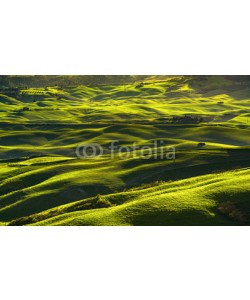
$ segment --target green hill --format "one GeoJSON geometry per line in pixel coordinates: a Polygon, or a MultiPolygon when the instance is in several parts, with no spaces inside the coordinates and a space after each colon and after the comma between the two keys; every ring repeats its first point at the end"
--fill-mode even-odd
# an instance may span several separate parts
{"type": "Polygon", "coordinates": [[[250,115],[250,81],[248,76],[0,76],[0,225],[31,223],[27,219],[40,220],[40,214],[54,217],[37,224],[92,224],[126,225],[237,224],[244,224],[248,222],[248,206],[249,188],[247,181],[250,164],[250,131],[249,127],[250,115]],[[166,155],[168,147],[175,148],[175,159],[171,160],[152,157],[138,149],[133,151],[126,157],[120,158],[119,147],[132,147],[135,142],[140,147],[153,147],[155,152],[166,155]],[[105,153],[100,157],[79,160],[76,155],[77,145],[99,143],[105,153]],[[208,178],[213,178],[214,185],[209,185],[213,191],[218,190],[214,197],[204,185],[208,178]],[[231,186],[239,186],[242,190],[236,189],[232,201],[222,197],[231,193],[231,186]],[[110,142],[117,140],[114,158],[111,158],[110,142]],[[204,182],[203,188],[198,190],[200,197],[196,196],[195,181],[204,182]],[[162,196],[155,198],[153,192],[162,188],[162,196]],[[172,185],[178,187],[169,198],[169,189],[172,185]],[[136,200],[130,203],[126,198],[131,196],[136,200]],[[223,182],[225,188],[223,192],[218,186],[223,182]],[[244,216],[231,218],[230,214],[244,216]],[[158,207],[153,210],[152,201],[158,207]],[[183,188],[187,189],[182,193],[178,192],[183,188]]]}
{"type": "Polygon", "coordinates": [[[249,224],[250,218],[249,188],[250,176],[250,168],[245,168],[240,170],[196,177],[189,179],[181,180],[173,182],[161,182],[153,184],[149,187],[145,186],[130,191],[91,198],[79,201],[50,210],[44,212],[27,218],[20,219],[12,224],[24,224],[47,225],[226,225],[249,224]]]}

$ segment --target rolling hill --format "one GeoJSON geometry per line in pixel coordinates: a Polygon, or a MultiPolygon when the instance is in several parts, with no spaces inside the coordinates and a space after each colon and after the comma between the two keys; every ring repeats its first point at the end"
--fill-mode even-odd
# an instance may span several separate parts
{"type": "Polygon", "coordinates": [[[244,225],[249,223],[249,205],[250,131],[249,127],[250,115],[250,81],[248,76],[127,76],[0,76],[0,225],[168,225],[244,225]],[[168,147],[175,148],[175,159],[165,159],[152,157],[146,152],[136,149],[121,159],[120,147],[131,147],[134,143],[141,147],[152,147],[155,153],[162,152],[166,155],[168,147]],[[103,155],[92,158],[79,159],[76,154],[76,148],[81,144],[87,145],[97,143],[103,148],[103,155]],[[117,141],[114,156],[111,157],[110,145],[111,141],[117,141]]]}

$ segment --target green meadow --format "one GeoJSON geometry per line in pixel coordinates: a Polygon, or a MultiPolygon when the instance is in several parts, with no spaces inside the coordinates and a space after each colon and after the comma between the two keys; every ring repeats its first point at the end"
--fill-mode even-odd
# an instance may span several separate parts
{"type": "Polygon", "coordinates": [[[194,225],[250,225],[250,77],[246,76],[0,76],[0,225],[194,225]],[[78,157],[76,151],[78,145],[100,144],[104,154],[93,157],[78,157]],[[131,151],[122,155],[121,147],[130,147],[131,151]],[[174,149],[174,155],[168,157],[169,149],[174,149]],[[115,150],[110,150],[110,144],[115,141],[115,150]],[[146,149],[153,149],[153,155],[146,149]],[[139,147],[132,150],[134,144],[139,147]]]}

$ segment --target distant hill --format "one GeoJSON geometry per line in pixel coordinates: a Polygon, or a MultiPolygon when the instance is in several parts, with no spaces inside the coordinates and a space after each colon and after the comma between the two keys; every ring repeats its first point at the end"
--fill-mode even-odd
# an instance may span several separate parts
{"type": "Polygon", "coordinates": [[[0,75],[0,87],[35,87],[58,86],[64,87],[69,86],[88,85],[86,86],[106,85],[127,84],[133,83],[139,81],[139,82],[151,77],[155,77],[163,79],[170,76],[158,76],[138,75],[132,76],[134,75],[0,75]]]}
{"type": "Polygon", "coordinates": [[[0,75],[0,88],[24,88],[55,87],[55,86],[62,87],[76,86],[83,85],[87,86],[110,85],[115,85],[130,84],[138,82],[157,81],[178,77],[181,83],[188,81],[191,87],[200,88],[203,90],[212,90],[218,88],[229,87],[234,89],[235,86],[243,88],[250,85],[250,76],[246,75],[240,76],[222,76],[224,75],[212,76],[209,75],[205,76],[194,75],[186,76],[156,75],[0,75]]]}

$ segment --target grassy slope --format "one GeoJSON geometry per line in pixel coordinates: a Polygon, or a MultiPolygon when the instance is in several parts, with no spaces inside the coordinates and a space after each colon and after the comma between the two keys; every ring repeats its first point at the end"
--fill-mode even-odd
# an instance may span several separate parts
{"type": "Polygon", "coordinates": [[[190,151],[185,150],[176,152],[176,161],[171,160],[151,159],[146,160],[138,157],[122,160],[117,157],[110,161],[109,155],[94,159],[81,160],[64,157],[41,157],[13,162],[3,163],[0,173],[1,182],[0,187],[2,194],[0,197],[0,220],[7,221],[40,212],[46,209],[81,199],[92,197],[98,194],[106,194],[147,183],[148,184],[157,180],[176,180],[193,176],[235,168],[243,168],[250,165],[250,158],[248,150],[236,150],[234,153],[229,150],[192,150],[190,151]]]}
{"type": "MultiPolygon", "coordinates": [[[[59,207],[53,211],[54,217],[50,218],[51,211],[44,212],[39,217],[46,219],[35,224],[37,225],[233,225],[239,223],[243,224],[250,221],[250,204],[248,200],[249,193],[250,169],[248,168],[238,171],[234,171],[197,177],[180,181],[163,183],[157,186],[120,193],[113,194],[101,197],[102,203],[110,203],[111,207],[88,210],[79,210],[80,204],[85,204],[88,200],[78,202],[68,205],[59,207]]],[[[90,199],[93,203],[96,199],[90,199]]]]}
{"type": "MultiPolygon", "coordinates": [[[[199,89],[192,88],[192,81],[181,77],[173,77],[163,81],[147,82],[141,86],[137,84],[132,84],[109,86],[100,86],[96,87],[82,86],[67,88],[63,90],[55,88],[38,88],[22,89],[15,100],[12,96],[0,95],[0,109],[2,121],[19,123],[30,122],[56,122],[71,123],[94,122],[98,121],[105,122],[117,122],[144,121],[146,120],[154,122],[161,118],[165,118],[170,116],[183,114],[216,115],[215,121],[221,122],[227,113],[231,114],[227,121],[232,123],[235,117],[238,124],[245,124],[250,115],[248,109],[250,101],[248,97],[250,91],[244,86],[239,86],[233,91],[226,91],[228,84],[227,80],[220,80],[220,84],[226,90],[220,90],[214,93],[209,94],[199,89]],[[23,110],[27,106],[29,110],[23,110]],[[237,101],[240,97],[242,101],[237,101]]],[[[207,86],[211,88],[216,88],[216,86],[208,81],[207,86]]]]}
{"type": "MultiPolygon", "coordinates": [[[[250,158],[247,150],[240,150],[250,146],[248,121],[249,122],[250,91],[246,86],[223,77],[207,78],[205,84],[196,79],[176,76],[159,80],[151,77],[142,85],[134,84],[68,87],[63,89],[53,88],[34,88],[24,89],[16,96],[0,95],[0,114],[2,122],[9,122],[0,129],[0,159],[2,159],[0,173],[0,225],[15,219],[38,213],[80,200],[84,201],[83,209],[91,208],[96,209],[99,205],[95,195],[100,194],[105,195],[121,191],[124,189],[151,183],[158,180],[177,180],[230,169],[242,169],[250,166],[250,158]],[[176,161],[130,158],[123,160],[116,158],[111,161],[108,156],[91,160],[75,160],[75,147],[83,141],[87,143],[97,142],[104,146],[106,152],[111,140],[119,140],[121,144],[130,145],[135,142],[141,145],[150,145],[156,139],[164,140],[167,145],[175,146],[177,150],[176,161]],[[167,124],[164,120],[174,115],[184,115],[188,114],[205,117],[206,121],[198,125],[183,125],[167,124]],[[197,149],[197,142],[206,142],[205,149],[197,149]]],[[[93,220],[97,220],[100,214],[109,216],[112,224],[113,215],[132,213],[133,207],[139,203],[144,193],[138,195],[137,204],[123,204],[115,207],[92,211],[93,220]]],[[[151,206],[148,199],[142,207],[140,218],[125,224],[142,224],[147,220],[151,223],[158,220],[163,224],[165,219],[160,217],[160,209],[155,208],[155,217],[150,219],[151,210],[147,215],[147,205],[151,206]],[[143,220],[143,209],[146,218],[143,220]]],[[[208,213],[209,221],[230,222],[222,215],[213,218],[208,213]]],[[[90,218],[89,211],[81,211],[73,214],[84,214],[84,218],[90,218]]],[[[199,213],[195,212],[194,222],[202,223],[199,213]]],[[[191,217],[195,206],[194,202],[189,201],[191,217]]],[[[180,219],[174,217],[172,212],[173,222],[180,223],[180,219]]],[[[122,224],[122,221],[117,219],[114,224],[122,224]]],[[[176,181],[181,186],[186,183],[176,181]]],[[[59,218],[69,218],[67,214],[59,218]]],[[[187,194],[179,197],[185,199],[187,194]]],[[[231,176],[228,172],[224,176],[231,176]]],[[[193,189],[191,184],[189,191],[193,189]]]]}

